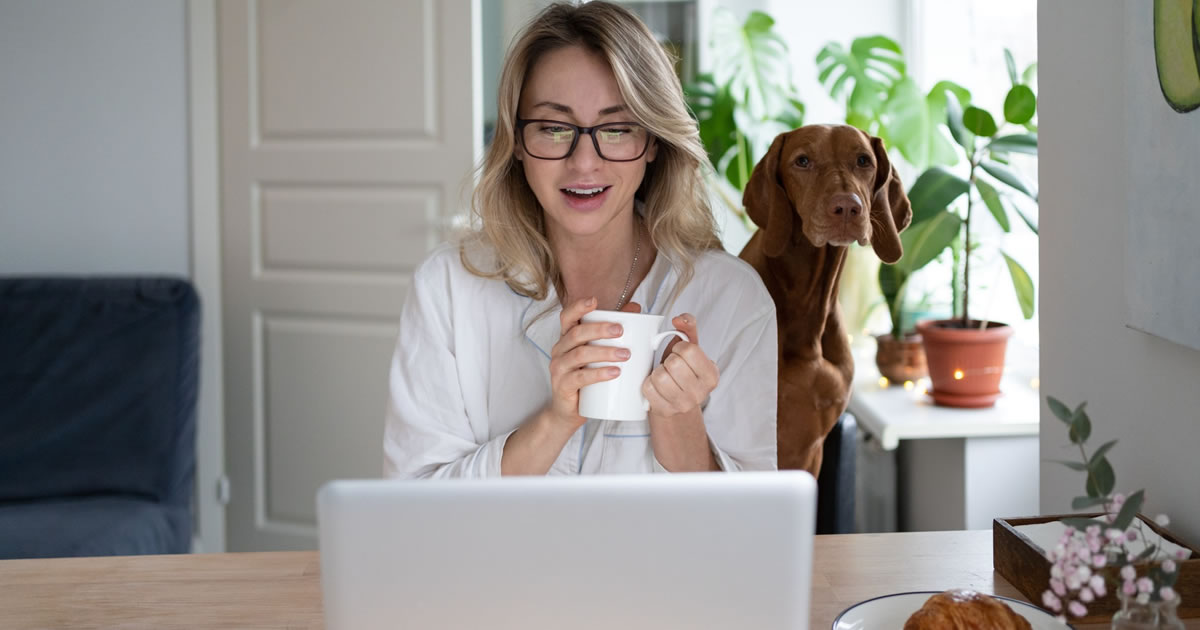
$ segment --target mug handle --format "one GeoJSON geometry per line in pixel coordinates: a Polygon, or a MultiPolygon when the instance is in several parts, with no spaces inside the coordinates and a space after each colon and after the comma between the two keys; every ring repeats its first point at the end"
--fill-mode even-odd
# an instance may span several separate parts
{"type": "MultiPolygon", "coordinates": [[[[657,334],[650,339],[650,348],[652,352],[657,349],[663,340],[674,335],[685,341],[690,342],[689,338],[686,334],[676,330],[671,330],[657,334]]],[[[649,401],[645,399],[643,407],[644,407],[644,411],[649,411],[649,401]]]]}

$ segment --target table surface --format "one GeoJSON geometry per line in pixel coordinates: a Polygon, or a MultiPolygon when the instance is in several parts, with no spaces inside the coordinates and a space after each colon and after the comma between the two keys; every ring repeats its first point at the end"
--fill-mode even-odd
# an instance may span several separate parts
{"type": "MultiPolygon", "coordinates": [[[[0,561],[0,628],[158,628],[323,629],[318,553],[309,551],[0,561]]],[[[896,592],[966,588],[1021,599],[1025,599],[991,568],[992,533],[988,530],[820,536],[815,539],[811,629],[829,629],[835,616],[850,605],[869,598],[896,592]]],[[[1200,620],[1190,620],[1188,628],[1200,629],[1200,620]]],[[[1078,628],[1108,628],[1104,625],[1078,628]]]]}
{"type": "Polygon", "coordinates": [[[877,437],[885,450],[894,450],[902,439],[964,438],[1038,435],[1040,394],[1029,382],[1005,375],[1001,382],[1002,395],[993,407],[978,409],[963,409],[937,406],[921,389],[929,384],[926,378],[909,389],[897,384],[881,386],[873,355],[855,355],[856,376],[848,410],[864,430],[877,437]]]}

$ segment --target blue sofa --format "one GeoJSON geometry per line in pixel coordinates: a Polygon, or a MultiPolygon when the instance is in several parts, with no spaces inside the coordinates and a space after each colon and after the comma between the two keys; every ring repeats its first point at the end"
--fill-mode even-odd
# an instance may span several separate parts
{"type": "Polygon", "coordinates": [[[0,278],[0,558],[183,553],[191,549],[200,307],[195,291],[185,279],[137,277],[0,278]]]}

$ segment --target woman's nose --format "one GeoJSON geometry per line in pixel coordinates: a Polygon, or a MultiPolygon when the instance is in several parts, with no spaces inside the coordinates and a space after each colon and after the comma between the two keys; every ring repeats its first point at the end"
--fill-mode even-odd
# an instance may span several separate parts
{"type": "Polygon", "coordinates": [[[603,160],[598,154],[591,136],[589,135],[581,136],[575,149],[567,159],[570,166],[579,170],[592,170],[598,167],[603,160]]]}

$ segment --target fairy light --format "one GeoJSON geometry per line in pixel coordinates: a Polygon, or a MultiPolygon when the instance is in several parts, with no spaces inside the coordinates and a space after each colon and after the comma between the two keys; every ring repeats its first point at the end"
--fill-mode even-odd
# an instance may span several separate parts
{"type": "Polygon", "coordinates": [[[1030,384],[1030,388],[1036,390],[1040,388],[1040,378],[1036,377],[1031,379],[1030,384]]]}
{"type": "Polygon", "coordinates": [[[962,380],[965,375],[962,369],[956,369],[953,375],[954,379],[957,380],[962,380]]]}
{"type": "Polygon", "coordinates": [[[880,388],[886,388],[889,386],[890,382],[887,377],[881,376],[878,381],[880,388]]]}
{"type": "Polygon", "coordinates": [[[918,392],[922,395],[928,394],[929,389],[929,385],[926,379],[921,379],[920,383],[918,387],[918,392]]]}
{"type": "Polygon", "coordinates": [[[904,390],[912,392],[915,386],[914,382],[910,380],[906,380],[903,384],[904,390]]]}

